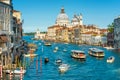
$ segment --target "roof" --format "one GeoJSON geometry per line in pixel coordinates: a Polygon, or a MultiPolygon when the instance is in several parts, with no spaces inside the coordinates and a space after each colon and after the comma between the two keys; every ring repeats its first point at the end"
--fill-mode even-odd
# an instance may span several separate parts
{"type": "Polygon", "coordinates": [[[88,49],[94,52],[103,52],[105,51],[95,48],[90,48],[88,49]]]}
{"type": "Polygon", "coordinates": [[[84,51],[78,50],[71,50],[71,52],[82,53],[84,53],[84,51]]]}

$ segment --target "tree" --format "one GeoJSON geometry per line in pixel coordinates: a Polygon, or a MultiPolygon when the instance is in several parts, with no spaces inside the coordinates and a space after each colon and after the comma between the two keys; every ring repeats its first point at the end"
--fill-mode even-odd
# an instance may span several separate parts
{"type": "Polygon", "coordinates": [[[108,31],[111,33],[115,32],[114,31],[114,23],[110,24],[108,26],[108,31]]]}

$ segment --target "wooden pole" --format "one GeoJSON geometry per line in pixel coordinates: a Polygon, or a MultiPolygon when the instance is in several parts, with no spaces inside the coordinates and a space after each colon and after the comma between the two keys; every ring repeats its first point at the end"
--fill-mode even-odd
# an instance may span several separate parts
{"type": "Polygon", "coordinates": [[[42,58],[40,58],[40,72],[42,72],[42,58]]]}
{"type": "Polygon", "coordinates": [[[23,68],[21,66],[20,71],[20,80],[22,80],[23,76],[23,68]]]}
{"type": "Polygon", "coordinates": [[[36,71],[38,71],[38,60],[36,60],[36,71]]]}
{"type": "Polygon", "coordinates": [[[2,65],[0,65],[0,76],[2,79],[2,65]]]}
{"type": "Polygon", "coordinates": [[[10,80],[12,80],[12,74],[10,69],[10,80]]]}

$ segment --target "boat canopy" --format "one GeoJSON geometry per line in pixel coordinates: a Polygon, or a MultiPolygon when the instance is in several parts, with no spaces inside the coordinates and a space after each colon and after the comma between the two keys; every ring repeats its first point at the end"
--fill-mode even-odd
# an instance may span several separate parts
{"type": "Polygon", "coordinates": [[[78,53],[84,53],[84,51],[78,50],[71,50],[71,52],[72,52],[75,53],[73,52],[78,53]]]}
{"type": "Polygon", "coordinates": [[[90,50],[97,53],[98,52],[102,52],[104,51],[96,48],[89,48],[89,50],[90,50]]]}

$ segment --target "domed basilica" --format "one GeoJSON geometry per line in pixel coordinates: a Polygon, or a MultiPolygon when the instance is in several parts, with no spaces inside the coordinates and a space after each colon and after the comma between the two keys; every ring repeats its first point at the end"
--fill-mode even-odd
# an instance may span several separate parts
{"type": "Polygon", "coordinates": [[[74,15],[73,19],[71,21],[71,23],[70,23],[68,15],[66,14],[63,7],[62,6],[60,14],[58,14],[56,21],[56,25],[64,26],[68,27],[73,26],[75,26],[79,24],[79,25],[83,25],[82,20],[82,15],[81,14],[79,15],[74,15]]]}
{"type": "Polygon", "coordinates": [[[56,22],[56,24],[61,26],[65,26],[69,25],[69,19],[67,15],[64,11],[64,8],[61,8],[61,12],[60,13],[57,17],[56,22]]]}

